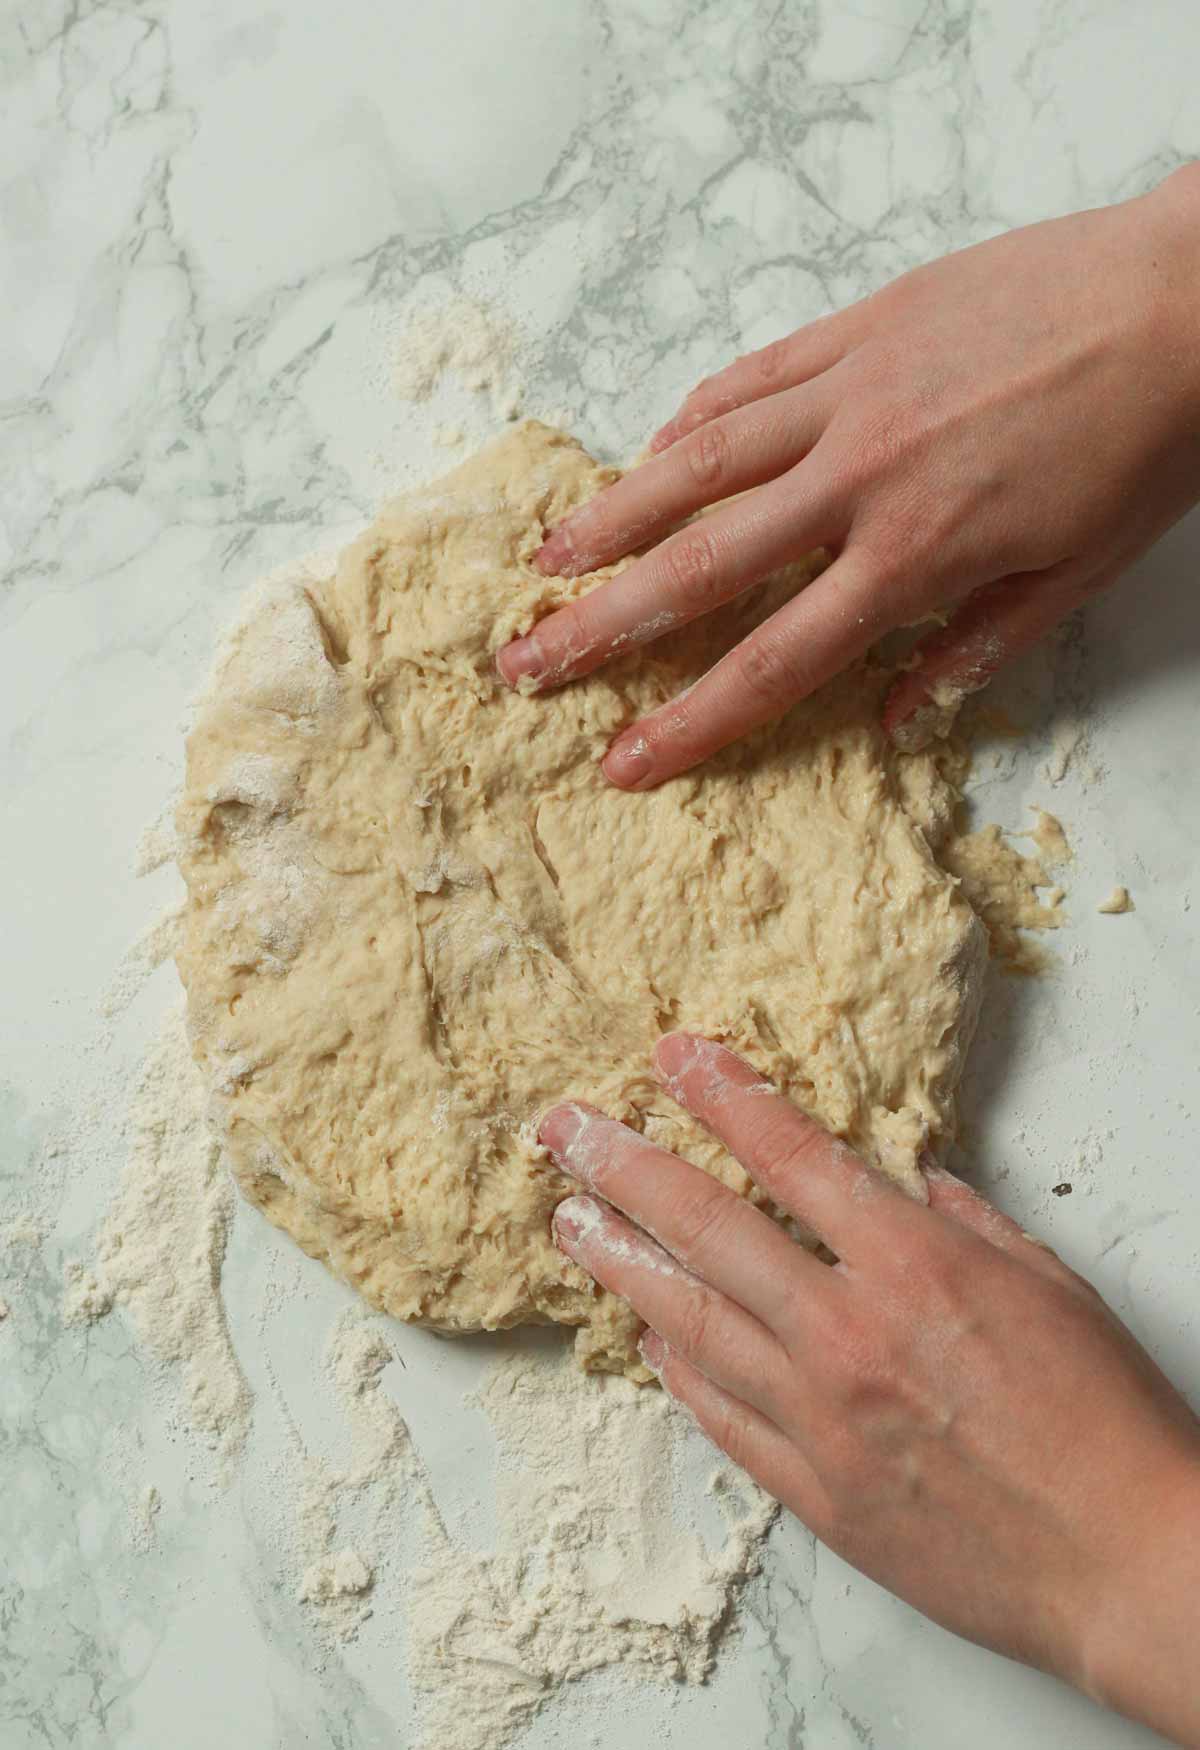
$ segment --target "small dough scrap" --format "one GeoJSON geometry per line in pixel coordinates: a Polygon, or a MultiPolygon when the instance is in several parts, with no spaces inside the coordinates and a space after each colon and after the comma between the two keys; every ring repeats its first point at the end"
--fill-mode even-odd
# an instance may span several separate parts
{"type": "Polygon", "coordinates": [[[1049,958],[1038,945],[1028,940],[1024,932],[1056,930],[1064,924],[1063,889],[1053,885],[1040,859],[1025,856],[1007,843],[998,824],[990,824],[975,832],[947,838],[939,850],[940,861],[961,880],[963,890],[987,929],[991,954],[1007,971],[1030,976],[1044,970],[1049,958]]]}
{"type": "Polygon", "coordinates": [[[1122,885],[1117,885],[1112,890],[1108,897],[1098,905],[1097,909],[1100,914],[1117,915],[1133,912],[1136,908],[1128,889],[1122,885]]]}
{"type": "Polygon", "coordinates": [[[891,673],[869,661],[698,770],[643,795],[606,784],[597,761],[616,730],[679,694],[762,618],[805,586],[821,562],[803,563],[647,649],[628,651],[583,682],[536,698],[508,690],[494,673],[495,650],[559,604],[596,586],[612,569],[575,580],[542,577],[530,563],[547,529],[615,478],[564,433],[527,421],[437,483],[392,503],[324,581],[298,577],[267,596],[236,633],[190,737],[177,836],[189,896],[179,965],[188,993],[191,1038],[240,1189],[277,1225],[385,1312],[453,1334],[548,1320],[577,1327],[582,1365],[649,1377],[635,1350],[640,1321],[554,1247],[550,1213],[571,1187],[535,1141],[538,1114],[565,1096],[591,1102],[756,1199],[748,1174],[654,1082],[649,1054],[663,1031],[686,1027],[729,1043],[800,1104],[920,1198],[922,1158],[941,1155],[953,1135],[953,1095],[976,1016],[985,938],[959,884],[933,857],[955,803],[949,751],[904,756],[885,739],[878,716],[891,673]]]}
{"type": "Polygon", "coordinates": [[[1035,811],[1037,818],[1034,828],[1028,836],[1032,837],[1037,845],[1041,861],[1049,868],[1073,861],[1073,852],[1061,821],[1055,816],[1038,807],[1035,811]]]}

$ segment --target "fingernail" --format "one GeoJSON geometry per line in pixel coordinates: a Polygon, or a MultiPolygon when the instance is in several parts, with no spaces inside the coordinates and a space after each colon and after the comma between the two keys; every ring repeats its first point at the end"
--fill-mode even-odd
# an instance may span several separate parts
{"type": "Polygon", "coordinates": [[[654,1047],[652,1058],[653,1069],[657,1078],[665,1082],[677,1075],[687,1061],[695,1057],[696,1037],[680,1031],[662,1036],[654,1047]]]}
{"type": "Polygon", "coordinates": [[[537,1139],[557,1156],[564,1156],[587,1123],[588,1116],[584,1109],[572,1102],[565,1102],[548,1109],[539,1120],[537,1139]]]}
{"type": "Polygon", "coordinates": [[[516,687],[522,679],[536,680],[542,676],[544,664],[536,639],[532,634],[513,641],[497,653],[496,666],[503,680],[511,687],[516,687]]]}
{"type": "Polygon", "coordinates": [[[580,1229],[574,1214],[569,1207],[570,1199],[566,1202],[557,1206],[552,1215],[552,1228],[555,1242],[562,1250],[564,1243],[576,1242],[580,1229]]]}
{"type": "Polygon", "coordinates": [[[623,789],[641,789],[651,780],[653,771],[653,758],[648,742],[643,735],[632,732],[618,738],[610,747],[600,765],[609,782],[623,789]]]}
{"type": "Polygon", "coordinates": [[[594,1199],[584,1196],[574,1196],[566,1199],[557,1206],[552,1215],[552,1231],[555,1242],[560,1248],[571,1253],[598,1224],[602,1218],[601,1206],[594,1199]]]}
{"type": "Polygon", "coordinates": [[[574,546],[569,529],[569,523],[564,523],[551,533],[534,556],[532,563],[539,572],[548,575],[560,574],[568,566],[574,555],[574,546]]]}
{"type": "Polygon", "coordinates": [[[660,1377],[666,1354],[666,1344],[656,1331],[646,1328],[638,1342],[638,1349],[643,1361],[647,1367],[656,1377],[660,1377]]]}

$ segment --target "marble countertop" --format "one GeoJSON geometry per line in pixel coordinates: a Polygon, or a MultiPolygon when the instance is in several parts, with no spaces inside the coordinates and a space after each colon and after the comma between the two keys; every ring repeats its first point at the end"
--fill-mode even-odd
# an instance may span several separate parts
{"type": "MultiPolygon", "coordinates": [[[[448,0],[423,8],[347,0],[249,9],[230,0],[12,1],[0,11],[0,225],[6,320],[0,328],[0,727],[5,795],[0,1297],[0,1745],[337,1750],[412,1743],[397,1649],[379,1634],[318,1661],[294,1608],[271,1590],[244,1490],[216,1491],[146,1379],[143,1357],[119,1315],[90,1328],[63,1323],[63,1268],[88,1254],[120,1166],[120,1092],[172,996],[166,966],[105,1022],[96,1007],[149,918],[174,894],[170,870],[135,882],[132,846],[179,782],[183,707],[208,668],[215,634],[252,578],[358,527],[386,491],[428,468],[435,420],[482,437],[494,420],[488,398],[452,385],[418,408],[396,397],[389,361],[409,313],[460,293],[507,313],[528,342],[524,405],[569,424],[599,453],[627,457],[703,371],[938,254],[1011,225],[1138,192],[1200,149],[1200,12],[1187,0],[804,0],[448,0]],[[129,1492],[152,1480],[161,1500],[152,1548],[128,1537],[129,1492]]],[[[1122,587],[1004,684],[1005,704],[1027,735],[980,763],[979,807],[1012,828],[1039,802],[1063,818],[1077,850],[1054,971],[1034,982],[994,979],[965,1094],[966,1166],[1005,1207],[1084,1270],[1195,1399],[1200,1208],[1193,1179],[1200,958],[1196,943],[1200,621],[1190,598],[1200,566],[1200,520],[1193,516],[1122,587]],[[1132,889],[1137,911],[1114,919],[1094,909],[1116,881],[1132,889]],[[1080,722],[1088,744],[1057,770],[1080,722]]],[[[705,1687],[638,1694],[638,1728],[613,1727],[606,1684],[581,1685],[518,1744],[911,1750],[1131,1749],[1155,1741],[1060,1687],[943,1634],[784,1524],[746,1606],[746,1627],[705,1687]]],[[[273,1239],[241,1213],[224,1267],[235,1346],[253,1356],[255,1292],[273,1239]]],[[[295,1354],[316,1341],[347,1295],[314,1268],[295,1316],[295,1354]]],[[[401,1329],[396,1347],[419,1367],[431,1339],[401,1329]]]]}

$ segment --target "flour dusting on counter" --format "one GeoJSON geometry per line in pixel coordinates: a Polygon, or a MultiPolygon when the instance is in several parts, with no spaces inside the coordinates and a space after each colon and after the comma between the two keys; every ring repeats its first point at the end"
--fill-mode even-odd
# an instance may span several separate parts
{"type": "Polygon", "coordinates": [[[666,1396],[617,1377],[588,1378],[564,1354],[551,1359],[519,1355],[496,1364],[473,1401],[486,1413],[498,1444],[497,1547],[489,1555],[465,1549],[436,1534],[431,1560],[408,1579],[410,1675],[427,1700],[422,1750],[500,1750],[563,1686],[609,1666],[658,1682],[701,1683],[710,1672],[735,1599],[760,1566],[763,1543],[779,1507],[745,1476],[722,1465],[710,1486],[728,1523],[721,1548],[710,1550],[671,1497],[672,1472],[686,1417],[666,1396]]]}
{"type": "Polygon", "coordinates": [[[231,1342],[220,1292],[221,1271],[235,1197],[204,1112],[208,1093],[188,1049],[182,1006],[173,1006],[147,1056],[128,1113],[126,1162],[115,1198],[99,1232],[93,1266],[69,1265],[64,1318],[90,1323],[119,1303],[128,1308],[141,1344],[157,1362],[182,1370],[182,1412],[188,1425],[206,1437],[225,1468],[240,1452],[250,1425],[251,1396],[231,1342]]]}
{"type": "MultiPolygon", "coordinates": [[[[90,1264],[78,1263],[70,1286],[84,1323],[123,1306],[147,1354],[182,1375],[182,1426],[218,1452],[221,1479],[261,1490],[268,1505],[258,1532],[278,1557],[283,1594],[301,1614],[314,1666],[321,1668],[375,1616],[406,1662],[418,1713],[417,1750],[503,1750],[528,1723],[587,1675],[607,1669],[634,1683],[699,1684],[710,1674],[724,1637],[737,1632],[734,1605],[759,1566],[777,1505],[742,1474],[722,1463],[709,1484],[725,1528],[711,1545],[699,1532],[689,1491],[676,1485],[689,1419],[665,1395],[618,1378],[585,1376],[563,1352],[509,1354],[492,1365],[470,1403],[486,1416],[498,1449],[494,1548],[480,1547],[449,1523],[404,1416],[404,1372],[393,1395],[382,1374],[397,1359],[390,1322],[350,1307],[334,1317],[315,1376],[325,1419],[338,1433],[337,1457],[311,1452],[298,1433],[268,1457],[255,1435],[256,1402],[231,1343],[222,1291],[222,1263],[236,1199],[204,1113],[204,1086],[188,1052],[181,1009],[169,1010],[131,1099],[127,1164],[90,1264]]],[[[162,1497],[153,1482],[130,1475],[129,1542],[143,1556],[154,1547],[162,1497]]],[[[259,1357],[282,1405],[284,1396],[265,1357],[259,1357]]]]}

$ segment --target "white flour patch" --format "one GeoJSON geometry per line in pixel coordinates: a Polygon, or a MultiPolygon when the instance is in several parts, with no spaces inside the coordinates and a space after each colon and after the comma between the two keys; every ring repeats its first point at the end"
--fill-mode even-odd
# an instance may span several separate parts
{"type": "MultiPolygon", "coordinates": [[[[148,1057],[129,1115],[129,1161],[90,1266],[80,1265],[73,1290],[126,1307],[147,1353],[183,1375],[185,1424],[221,1453],[227,1478],[241,1470],[269,1501],[267,1543],[280,1553],[285,1588],[304,1615],[318,1668],[375,1615],[407,1652],[408,1674],[420,1715],[414,1750],[503,1750],[526,1725],[589,1674],[607,1670],[629,1681],[668,1685],[703,1682],[735,1620],[733,1606],[758,1565],[777,1506],[742,1475],[724,1466],[708,1486],[727,1528],[712,1547],[692,1524],[695,1501],[675,1484],[688,1420],[660,1391],[578,1371],[567,1350],[549,1359],[539,1352],[501,1358],[470,1401],[488,1418],[498,1449],[494,1548],[480,1548],[456,1535],[439,1510],[430,1474],[381,1375],[395,1357],[388,1321],[349,1308],[333,1321],[316,1380],[322,1419],[336,1437],[334,1454],[308,1451],[275,1382],[291,1438],[267,1460],[252,1434],[255,1406],[230,1342],[221,1289],[221,1267],[233,1196],[204,1114],[202,1081],[188,1054],[180,1010],[173,1009],[148,1057]]],[[[153,1549],[162,1502],[156,1485],[128,1477],[129,1542],[137,1553],[153,1549]]]]}
{"type": "Polygon", "coordinates": [[[469,391],[497,391],[505,384],[512,369],[517,345],[517,333],[513,324],[501,314],[465,297],[456,297],[413,315],[393,351],[392,385],[397,395],[408,401],[426,401],[444,374],[453,374],[469,391]]]}
{"type": "MultiPolygon", "coordinates": [[[[488,396],[493,420],[512,421],[520,415],[525,394],[520,379],[519,357],[525,350],[516,324],[500,310],[463,296],[452,295],[413,314],[393,345],[391,386],[396,395],[407,402],[427,403],[444,379],[452,379],[468,392],[488,396]]],[[[445,447],[458,447],[464,436],[460,425],[443,423],[434,428],[433,442],[445,447]]]]}
{"type": "Polygon", "coordinates": [[[119,1304],[128,1310],[140,1341],[154,1359],[180,1375],[184,1419],[216,1452],[225,1468],[240,1452],[250,1425],[251,1397],[232,1347],[219,1288],[234,1193],[205,1114],[207,1091],[188,1049],[182,1003],[169,1011],[159,1037],[148,1053],[128,1114],[126,1163],[115,1199],[99,1231],[93,1265],[70,1264],[62,1314],[67,1320],[91,1322],[119,1304]]]}
{"type": "Polygon", "coordinates": [[[309,1566],[302,1576],[298,1596],[302,1602],[329,1602],[333,1600],[362,1595],[370,1589],[373,1583],[373,1571],[357,1550],[346,1548],[325,1557],[309,1566]]]}
{"type": "Polygon", "coordinates": [[[113,1019],[130,1005],[151,974],[175,953],[179,939],[184,906],[182,901],[165,910],[151,922],[131,947],[123,955],[113,979],[100,1000],[100,1013],[107,1019],[113,1019]]]}
{"type": "Polygon", "coordinates": [[[779,1509],[743,1475],[724,1467],[710,1485],[729,1524],[722,1547],[712,1551],[672,1506],[672,1475],[685,1417],[662,1393],[613,1376],[583,1376],[565,1353],[554,1360],[521,1355],[496,1364],[474,1400],[492,1424],[498,1448],[496,1549],[487,1554],[457,1546],[441,1530],[426,1562],[407,1583],[410,1677],[424,1699],[421,1750],[500,1750],[566,1687],[606,1667],[655,1683],[700,1682],[709,1674],[734,1600],[759,1566],[763,1540],[779,1509]]]}

